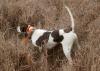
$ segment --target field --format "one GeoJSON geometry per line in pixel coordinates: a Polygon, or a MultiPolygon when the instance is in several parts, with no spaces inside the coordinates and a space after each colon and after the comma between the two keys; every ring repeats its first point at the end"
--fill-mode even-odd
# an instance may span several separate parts
{"type": "Polygon", "coordinates": [[[100,0],[55,0],[0,0],[0,71],[100,71],[100,0]],[[31,24],[39,28],[51,30],[66,28],[67,28],[71,25],[70,18],[69,14],[68,13],[64,7],[64,4],[66,4],[71,10],[74,16],[75,22],[75,31],[77,34],[79,39],[79,43],[81,47],[81,49],[77,49],[77,47],[75,46],[73,46],[72,54],[73,60],[73,64],[75,65],[71,66],[69,65],[66,58],[63,53],[61,46],[59,45],[54,48],[50,50],[43,48],[42,52],[39,48],[33,46],[30,40],[27,46],[23,45],[18,36],[18,34],[16,30],[17,25],[31,24]]]}

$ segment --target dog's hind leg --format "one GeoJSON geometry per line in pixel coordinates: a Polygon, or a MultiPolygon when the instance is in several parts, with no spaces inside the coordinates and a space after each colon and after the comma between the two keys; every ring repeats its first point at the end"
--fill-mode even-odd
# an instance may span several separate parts
{"type": "Polygon", "coordinates": [[[70,65],[74,64],[73,63],[71,55],[71,51],[67,52],[65,52],[65,56],[66,56],[70,65]]]}
{"type": "Polygon", "coordinates": [[[79,49],[81,48],[78,40],[78,36],[77,38],[76,36],[75,43],[79,49]]]}
{"type": "Polygon", "coordinates": [[[67,58],[70,65],[74,64],[73,63],[71,55],[71,47],[66,44],[67,45],[62,44],[63,50],[64,53],[67,58]]]}

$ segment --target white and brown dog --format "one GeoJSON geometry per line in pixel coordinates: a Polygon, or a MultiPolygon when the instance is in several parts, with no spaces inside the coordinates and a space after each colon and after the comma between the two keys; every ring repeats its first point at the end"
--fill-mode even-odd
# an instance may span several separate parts
{"type": "Polygon", "coordinates": [[[37,29],[33,27],[35,26],[28,25],[25,27],[18,26],[17,29],[18,32],[24,34],[25,34],[25,36],[26,40],[31,39],[32,40],[32,44],[35,46],[41,47],[42,45],[46,44],[46,47],[49,49],[55,46],[60,43],[62,45],[63,51],[68,60],[70,64],[72,64],[71,51],[73,43],[76,42],[79,48],[78,39],[76,33],[74,31],[74,19],[72,14],[70,10],[66,5],[65,7],[68,11],[71,19],[72,25],[70,28],[57,30],[50,31],[42,29],[37,29]],[[45,41],[47,42],[44,42],[45,41]]]}

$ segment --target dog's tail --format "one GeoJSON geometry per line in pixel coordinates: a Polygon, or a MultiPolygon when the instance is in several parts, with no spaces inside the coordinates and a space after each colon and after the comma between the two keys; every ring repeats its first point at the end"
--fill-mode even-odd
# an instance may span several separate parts
{"type": "Polygon", "coordinates": [[[70,9],[68,8],[70,7],[65,6],[65,7],[67,10],[70,16],[72,25],[71,25],[73,33],[74,31],[74,27],[75,27],[74,23],[74,19],[70,9]]]}

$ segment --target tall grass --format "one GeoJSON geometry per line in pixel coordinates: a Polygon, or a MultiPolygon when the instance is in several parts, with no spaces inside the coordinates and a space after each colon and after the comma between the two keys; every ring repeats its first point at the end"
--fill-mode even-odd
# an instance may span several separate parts
{"type": "Polygon", "coordinates": [[[78,35],[81,48],[80,50],[77,50],[75,44],[72,51],[73,63],[74,65],[71,67],[68,63],[66,58],[63,53],[61,46],[62,45],[58,45],[54,48],[50,50],[48,50],[45,48],[44,47],[42,51],[38,49],[40,48],[35,47],[29,42],[27,46],[22,45],[20,39],[18,39],[18,35],[16,29],[17,25],[30,24],[31,24],[37,27],[38,28],[44,28],[50,30],[58,29],[62,28],[66,28],[70,26],[70,19],[68,14],[64,8],[63,0],[0,0],[0,71],[100,71],[100,51],[99,53],[100,47],[100,30],[99,32],[100,27],[99,22],[100,24],[100,4],[99,0],[85,0],[83,1],[79,0],[75,1],[76,0],[66,0],[66,5],[68,5],[72,11],[73,14],[75,19],[75,30],[78,35]]]}

